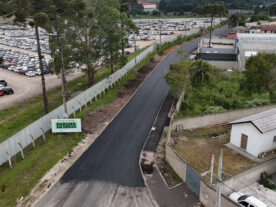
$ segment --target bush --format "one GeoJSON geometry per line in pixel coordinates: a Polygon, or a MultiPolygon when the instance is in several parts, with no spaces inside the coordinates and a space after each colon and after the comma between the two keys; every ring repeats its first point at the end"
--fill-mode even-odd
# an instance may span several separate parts
{"type": "Polygon", "coordinates": [[[213,113],[223,112],[228,111],[221,106],[210,106],[202,113],[206,114],[213,113]]]}
{"type": "Polygon", "coordinates": [[[247,108],[252,107],[260,106],[264,105],[269,104],[269,100],[265,99],[255,99],[247,101],[246,101],[245,105],[243,106],[247,108]]]}

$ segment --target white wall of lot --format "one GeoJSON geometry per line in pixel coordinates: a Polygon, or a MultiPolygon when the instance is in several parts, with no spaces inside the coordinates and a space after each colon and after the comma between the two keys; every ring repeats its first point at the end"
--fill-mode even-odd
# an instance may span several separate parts
{"type": "Polygon", "coordinates": [[[274,140],[274,136],[276,136],[276,130],[273,130],[266,133],[262,133],[251,123],[242,123],[240,124],[236,124],[232,125],[230,143],[240,148],[241,144],[241,140],[242,134],[247,135],[248,137],[247,146],[246,151],[256,157],[258,157],[259,154],[273,149],[276,148],[276,142],[272,141],[274,140]]]}
{"type": "Polygon", "coordinates": [[[276,104],[271,104],[273,105],[269,105],[258,107],[239,109],[236,110],[219,113],[204,115],[194,116],[178,119],[174,119],[170,128],[174,131],[181,129],[183,130],[188,129],[198,128],[207,126],[212,125],[224,123],[229,123],[229,122],[237,120],[247,116],[259,113],[270,109],[276,108],[276,104]]]}
{"type": "Polygon", "coordinates": [[[228,195],[234,191],[239,191],[244,188],[254,183],[260,179],[260,174],[265,171],[270,174],[276,172],[276,162],[275,158],[270,160],[256,166],[243,172],[238,174],[223,182],[225,184],[223,185],[222,186],[222,192],[224,195],[228,195]]]}

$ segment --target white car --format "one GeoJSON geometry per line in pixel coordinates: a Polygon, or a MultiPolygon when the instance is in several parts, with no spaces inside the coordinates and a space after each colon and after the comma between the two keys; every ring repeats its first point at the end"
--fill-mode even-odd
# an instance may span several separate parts
{"type": "Polygon", "coordinates": [[[258,199],[252,196],[243,194],[244,193],[238,192],[234,192],[230,194],[229,198],[240,206],[243,207],[270,207],[258,199]]]}
{"type": "Polygon", "coordinates": [[[29,71],[24,74],[29,77],[33,77],[37,75],[36,74],[34,71],[29,71]]]}
{"type": "Polygon", "coordinates": [[[4,89],[6,87],[0,84],[0,90],[4,89]]]}

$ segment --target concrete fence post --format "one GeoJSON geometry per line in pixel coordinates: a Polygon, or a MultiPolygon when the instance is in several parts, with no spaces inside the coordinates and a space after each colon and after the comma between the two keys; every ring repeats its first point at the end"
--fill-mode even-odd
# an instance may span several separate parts
{"type": "Polygon", "coordinates": [[[31,133],[30,135],[32,140],[33,147],[35,150],[36,145],[35,147],[35,140],[33,136],[32,135],[31,133]]]}
{"type": "Polygon", "coordinates": [[[25,156],[24,158],[24,155],[23,148],[21,143],[18,142],[19,148],[20,146],[21,156],[24,161],[25,156]]]}
{"type": "Polygon", "coordinates": [[[46,139],[46,138],[44,130],[41,128],[40,128],[42,132],[42,136],[45,143],[46,139]]]}
{"type": "Polygon", "coordinates": [[[14,167],[12,165],[11,157],[7,151],[6,150],[6,155],[7,155],[10,168],[14,167]]]}

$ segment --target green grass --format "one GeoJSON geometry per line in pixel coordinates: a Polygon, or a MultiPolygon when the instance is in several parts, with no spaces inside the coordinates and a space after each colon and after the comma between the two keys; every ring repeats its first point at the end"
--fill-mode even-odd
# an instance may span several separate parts
{"type": "Polygon", "coordinates": [[[165,161],[165,165],[164,167],[167,173],[170,174],[174,182],[175,181],[178,185],[178,183],[182,183],[183,181],[174,170],[169,164],[169,163],[165,161]]]}

